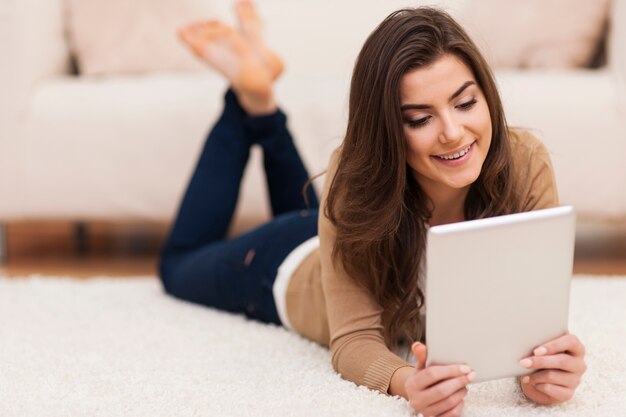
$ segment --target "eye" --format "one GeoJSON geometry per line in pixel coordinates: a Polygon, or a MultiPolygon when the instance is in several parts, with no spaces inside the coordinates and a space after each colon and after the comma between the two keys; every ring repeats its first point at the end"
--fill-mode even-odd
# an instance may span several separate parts
{"type": "Polygon", "coordinates": [[[472,100],[462,103],[457,106],[460,110],[465,111],[471,109],[477,102],[477,100],[476,99],[472,99],[472,100]]]}
{"type": "Polygon", "coordinates": [[[431,116],[427,116],[416,120],[410,120],[406,121],[410,128],[417,128],[423,126],[427,124],[431,118],[431,116]]]}

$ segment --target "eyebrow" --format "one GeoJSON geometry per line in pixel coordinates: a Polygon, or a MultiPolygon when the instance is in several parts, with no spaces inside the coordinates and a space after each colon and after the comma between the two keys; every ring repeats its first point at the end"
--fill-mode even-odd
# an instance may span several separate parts
{"type": "MultiPolygon", "coordinates": [[[[468,87],[476,83],[473,81],[467,81],[451,95],[448,100],[451,101],[457,97],[468,87]]],[[[401,111],[413,109],[429,109],[433,107],[431,105],[417,104],[407,104],[401,106],[401,111]]]]}

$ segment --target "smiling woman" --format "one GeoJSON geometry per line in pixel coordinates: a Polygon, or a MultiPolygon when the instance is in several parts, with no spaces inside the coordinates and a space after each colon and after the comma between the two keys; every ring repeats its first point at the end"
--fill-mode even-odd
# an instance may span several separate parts
{"type": "MultiPolygon", "coordinates": [[[[311,186],[302,194],[308,175],[286,126],[286,117],[275,105],[272,87],[283,65],[262,39],[259,20],[250,1],[237,1],[239,31],[217,21],[193,23],[180,30],[181,39],[204,61],[223,75],[232,85],[225,98],[224,112],[208,137],[162,255],[160,272],[165,290],[178,297],[284,326],[331,349],[333,366],[344,378],[387,394],[404,396],[415,410],[427,416],[458,416],[462,412],[467,385],[475,376],[469,367],[461,364],[425,366],[426,346],[415,342],[411,349],[419,366],[415,367],[392,352],[402,340],[412,343],[423,338],[424,273],[422,264],[427,226],[557,206],[558,202],[550,159],[542,143],[526,132],[508,130],[493,76],[487,64],[463,29],[447,13],[431,8],[403,9],[388,16],[367,39],[356,61],[350,91],[348,127],[342,145],[332,156],[320,205],[311,186]],[[239,194],[239,184],[253,143],[263,148],[265,169],[274,218],[268,224],[230,240],[225,237],[239,194]]],[[[584,348],[572,334],[543,344],[523,365],[540,370],[522,384],[523,392],[536,403],[557,403],[571,398],[584,370],[584,348]]]]}

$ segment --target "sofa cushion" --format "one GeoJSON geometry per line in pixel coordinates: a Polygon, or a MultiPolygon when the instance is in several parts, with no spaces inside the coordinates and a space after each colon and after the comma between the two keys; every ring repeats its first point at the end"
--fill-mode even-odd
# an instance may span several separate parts
{"type": "Polygon", "coordinates": [[[141,73],[160,70],[169,71],[198,71],[206,69],[181,44],[176,34],[176,29],[183,24],[195,20],[212,18],[215,14],[220,2],[203,0],[185,0],[181,1],[165,0],[64,0],[69,43],[80,73],[88,75],[119,73],[141,73]]]}
{"type": "Polygon", "coordinates": [[[505,0],[475,0],[470,3],[466,3],[459,12],[458,18],[482,50],[487,59],[494,68],[562,68],[586,66],[591,63],[600,41],[606,30],[610,4],[610,0],[505,0]]]}
{"type": "MultiPolygon", "coordinates": [[[[605,27],[610,0],[411,0],[360,0],[355,10],[356,2],[337,2],[333,0],[317,0],[313,2],[295,2],[291,0],[267,0],[258,7],[266,23],[269,42],[298,70],[303,67],[316,75],[329,69],[331,74],[350,67],[365,38],[388,13],[401,7],[428,4],[440,5],[457,17],[473,36],[494,67],[560,67],[583,66],[589,63],[605,27]],[[325,59],[311,53],[321,49],[323,44],[325,59]],[[320,31],[319,20],[325,29],[320,31]]],[[[200,70],[204,68],[178,40],[175,31],[180,25],[195,20],[218,18],[233,24],[232,2],[220,0],[64,0],[66,5],[68,35],[80,72],[84,74],[140,73],[162,70],[200,70]]]]}
{"type": "MultiPolygon", "coordinates": [[[[85,75],[142,73],[161,70],[187,70],[196,71],[205,68],[178,40],[175,31],[180,25],[196,20],[219,19],[231,25],[237,25],[230,0],[65,0],[67,8],[66,12],[68,35],[80,73],[85,75]]],[[[338,2],[334,0],[321,0],[302,2],[290,0],[265,0],[259,4],[259,12],[265,25],[265,34],[270,44],[286,59],[290,74],[322,76],[336,76],[338,71],[350,72],[355,58],[366,37],[385,16],[399,8],[424,3],[424,0],[366,0],[338,2]],[[324,59],[320,59],[319,50],[324,50],[324,59]],[[350,16],[347,30],[346,16],[350,16]],[[322,30],[318,22],[323,22],[322,30]]],[[[447,7],[466,0],[438,0],[437,3],[447,7]]]]}

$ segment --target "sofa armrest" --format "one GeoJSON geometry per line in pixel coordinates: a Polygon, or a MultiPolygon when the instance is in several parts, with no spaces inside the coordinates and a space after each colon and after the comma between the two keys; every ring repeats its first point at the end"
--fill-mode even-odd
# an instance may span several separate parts
{"type": "Polygon", "coordinates": [[[37,82],[47,77],[70,72],[70,56],[64,33],[63,4],[62,0],[1,0],[0,5],[0,53],[3,63],[0,70],[0,108],[2,112],[0,121],[6,122],[5,118],[18,116],[29,96],[31,90],[37,82]]]}
{"type": "Polygon", "coordinates": [[[618,80],[619,86],[618,96],[621,103],[626,103],[626,0],[613,0],[611,12],[610,31],[608,43],[608,64],[618,80]]]}
{"type": "Polygon", "coordinates": [[[63,0],[0,0],[0,94],[0,194],[9,197],[4,200],[3,209],[18,212],[21,206],[20,195],[20,180],[23,170],[21,131],[25,127],[24,119],[28,117],[29,104],[32,90],[45,78],[69,72],[69,51],[64,38],[63,0]]]}

